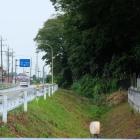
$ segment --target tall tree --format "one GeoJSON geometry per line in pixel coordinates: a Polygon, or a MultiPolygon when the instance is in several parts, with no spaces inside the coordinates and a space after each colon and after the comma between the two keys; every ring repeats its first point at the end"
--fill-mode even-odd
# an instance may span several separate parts
{"type": "Polygon", "coordinates": [[[51,52],[51,48],[48,46],[51,46],[53,50],[54,70],[54,75],[57,76],[61,76],[64,83],[66,80],[66,83],[71,84],[72,80],[71,79],[71,72],[67,64],[67,53],[65,50],[65,42],[63,32],[63,24],[60,18],[61,16],[62,15],[58,15],[54,18],[50,19],[45,22],[43,28],[40,29],[37,34],[33,41],[36,41],[38,43],[37,50],[42,51],[44,51],[46,54],[41,58],[45,59],[46,63],[47,64],[51,64],[52,60],[51,52]],[[47,44],[49,45],[44,45],[47,44]]]}
{"type": "Polygon", "coordinates": [[[37,49],[41,51],[44,51],[46,54],[41,58],[45,59],[46,63],[47,64],[51,64],[52,60],[51,52],[51,48],[48,46],[49,45],[53,48],[53,54],[55,67],[54,70],[55,70],[54,73],[57,73],[61,68],[61,64],[60,62],[63,55],[63,43],[64,45],[63,36],[63,27],[62,23],[59,19],[55,18],[54,19],[50,19],[45,22],[43,28],[40,29],[37,34],[35,38],[34,39],[38,44],[37,49]],[[48,44],[48,45],[46,45],[45,44],[45,43],[48,44]]]}
{"type": "Polygon", "coordinates": [[[140,33],[139,35],[140,27],[140,4],[139,0],[94,0],[74,0],[76,1],[70,0],[51,0],[56,8],[57,10],[61,10],[65,12],[63,20],[66,40],[67,50],[69,52],[68,61],[72,68],[73,74],[74,77],[79,78],[87,73],[91,74],[93,76],[97,76],[95,75],[101,76],[106,74],[110,77],[114,75],[114,73],[119,76],[120,73],[125,73],[129,74],[129,72],[139,72],[139,68],[140,64],[138,62],[139,56],[137,52],[139,52],[140,38],[140,33]],[[105,73],[107,67],[110,74],[105,73]]]}

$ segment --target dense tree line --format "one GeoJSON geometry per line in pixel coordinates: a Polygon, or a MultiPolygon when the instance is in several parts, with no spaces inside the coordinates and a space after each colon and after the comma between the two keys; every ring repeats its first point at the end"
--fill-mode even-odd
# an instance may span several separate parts
{"type": "MultiPolygon", "coordinates": [[[[46,42],[54,47],[54,57],[55,65],[54,72],[62,86],[70,85],[75,82],[81,79],[84,75],[89,75],[89,77],[100,78],[102,83],[111,81],[111,79],[120,79],[123,75],[130,76],[130,74],[135,73],[139,74],[140,62],[140,0],[76,0],[50,0],[53,4],[57,11],[62,11],[64,14],[57,15],[55,18],[47,20],[44,24],[44,28],[40,29],[37,35],[34,40],[37,42],[46,42]]],[[[46,54],[43,58],[45,59],[47,64],[51,64],[51,60],[49,48],[43,45],[38,45],[38,49],[46,52],[46,54]]]]}

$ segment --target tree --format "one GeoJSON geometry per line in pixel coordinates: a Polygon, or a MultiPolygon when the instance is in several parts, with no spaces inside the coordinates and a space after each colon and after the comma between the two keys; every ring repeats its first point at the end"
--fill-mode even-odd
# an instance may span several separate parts
{"type": "Polygon", "coordinates": [[[36,81],[37,77],[36,79],[36,75],[33,75],[33,80],[36,81]]]}
{"type": "Polygon", "coordinates": [[[140,63],[138,63],[139,56],[137,52],[139,52],[138,46],[140,45],[140,33],[139,35],[140,28],[139,23],[140,25],[140,2],[137,0],[116,0],[118,1],[110,0],[111,1],[105,0],[89,0],[85,1],[83,0],[79,1],[79,0],[74,1],[70,0],[51,0],[55,6],[56,10],[60,10],[65,12],[64,17],[63,15],[64,30],[66,41],[66,49],[68,53],[68,62],[70,65],[74,79],[78,79],[87,73],[93,76],[98,76],[100,77],[106,73],[104,73],[107,66],[111,67],[109,77],[113,76],[115,72],[118,77],[120,73],[124,73],[130,74],[130,71],[139,73],[139,69],[140,63]]]}
{"type": "Polygon", "coordinates": [[[37,50],[46,52],[46,54],[41,58],[45,59],[46,63],[51,65],[52,60],[50,47],[47,46],[49,45],[45,45],[45,43],[49,44],[53,49],[54,65],[54,76],[62,75],[60,76],[65,78],[62,79],[65,79],[69,85],[72,81],[71,78],[68,77],[70,76],[65,75],[66,71],[69,71],[69,75],[71,74],[71,70],[70,72],[69,67],[67,64],[67,52],[65,50],[65,42],[63,32],[63,24],[60,17],[61,17],[61,15],[57,15],[57,17],[47,20],[44,24],[43,28],[40,29],[38,33],[34,39],[34,41],[36,41],[38,43],[37,50]]]}

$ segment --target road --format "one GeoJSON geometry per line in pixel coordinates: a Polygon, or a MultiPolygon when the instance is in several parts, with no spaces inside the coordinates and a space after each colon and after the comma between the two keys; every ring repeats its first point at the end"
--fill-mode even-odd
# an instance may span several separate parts
{"type": "Polygon", "coordinates": [[[7,92],[15,91],[28,89],[31,88],[35,88],[37,86],[33,85],[29,85],[28,87],[23,86],[21,87],[19,86],[7,89],[1,90],[0,91],[1,94],[7,92]]]}

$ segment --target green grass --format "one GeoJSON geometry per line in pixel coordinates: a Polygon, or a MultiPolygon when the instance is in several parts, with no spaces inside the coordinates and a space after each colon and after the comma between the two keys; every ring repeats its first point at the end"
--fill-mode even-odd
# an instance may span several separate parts
{"type": "Polygon", "coordinates": [[[50,97],[47,96],[46,100],[43,99],[43,97],[38,98],[38,102],[35,98],[32,102],[28,103],[28,113],[23,112],[24,108],[22,106],[8,113],[8,121],[6,125],[1,122],[2,119],[0,117],[0,137],[13,137],[17,138],[21,137],[26,138],[92,138],[89,130],[89,126],[91,121],[101,121],[101,137],[104,138],[136,138],[136,139],[140,137],[140,131],[139,127],[140,123],[140,117],[139,113],[135,112],[132,113],[132,108],[125,102],[119,104],[111,107],[109,106],[99,106],[91,104],[87,98],[81,97],[68,90],[60,89],[54,94],[50,97]]]}
{"type": "Polygon", "coordinates": [[[0,86],[0,90],[8,89],[13,87],[17,87],[14,85],[2,85],[4,86],[0,86]]]}
{"type": "Polygon", "coordinates": [[[16,137],[45,138],[90,138],[91,136],[90,132],[89,131],[89,125],[92,120],[93,122],[93,116],[90,112],[91,108],[90,104],[86,102],[86,99],[76,96],[71,92],[69,91],[60,89],[53,95],[45,100],[41,97],[37,100],[35,99],[31,102],[28,105],[28,113],[24,113],[23,110],[23,106],[20,107],[8,113],[8,120],[7,124],[0,123],[0,136],[3,137],[16,137]]]}

